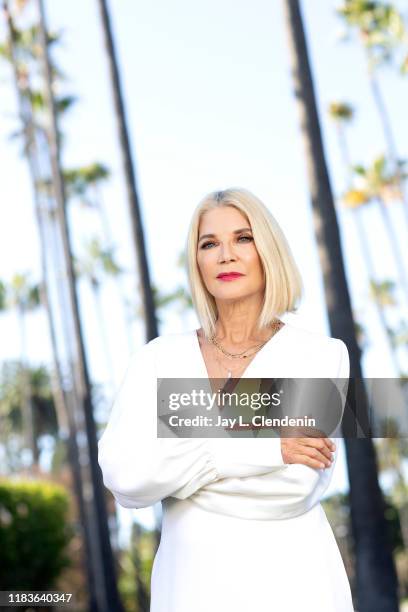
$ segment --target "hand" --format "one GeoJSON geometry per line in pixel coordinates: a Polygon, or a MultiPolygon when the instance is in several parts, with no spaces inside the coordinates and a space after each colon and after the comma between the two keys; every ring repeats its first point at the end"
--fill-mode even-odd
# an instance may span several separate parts
{"type": "MultiPolygon", "coordinates": [[[[300,434],[306,430],[299,428],[290,428],[292,437],[281,437],[281,452],[283,460],[286,464],[297,463],[320,469],[331,466],[333,461],[332,453],[336,450],[336,446],[328,437],[316,437],[323,432],[315,432],[307,437],[293,437],[293,433],[300,434]]],[[[285,428],[286,432],[289,428],[285,428]]]]}

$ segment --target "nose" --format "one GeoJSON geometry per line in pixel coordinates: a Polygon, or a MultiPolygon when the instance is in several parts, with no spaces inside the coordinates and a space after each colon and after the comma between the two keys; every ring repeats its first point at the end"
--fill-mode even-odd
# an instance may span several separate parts
{"type": "Polygon", "coordinates": [[[229,246],[225,245],[221,248],[220,252],[220,256],[219,263],[221,263],[235,260],[235,257],[232,251],[229,246]]]}

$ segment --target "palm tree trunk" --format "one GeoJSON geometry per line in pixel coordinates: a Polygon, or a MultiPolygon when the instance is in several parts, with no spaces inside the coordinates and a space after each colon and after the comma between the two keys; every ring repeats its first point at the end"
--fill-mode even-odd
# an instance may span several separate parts
{"type": "Polygon", "coordinates": [[[30,449],[31,455],[30,472],[34,473],[36,468],[38,468],[39,458],[39,453],[38,444],[35,433],[34,414],[32,400],[32,396],[30,380],[30,374],[26,357],[26,338],[25,311],[23,306],[17,304],[17,313],[21,339],[20,358],[20,369],[22,390],[22,404],[23,428],[26,440],[26,446],[30,449]]]}
{"type": "MultiPolygon", "coordinates": [[[[363,206],[361,205],[352,213],[360,240],[360,246],[363,258],[369,279],[375,280],[375,269],[373,260],[369,246],[364,224],[362,217],[363,210],[363,206]]],[[[399,375],[401,369],[398,358],[396,353],[392,335],[390,330],[387,324],[384,306],[379,303],[378,299],[374,299],[374,305],[389,347],[390,355],[396,373],[399,375]]],[[[351,160],[347,141],[344,129],[338,124],[338,135],[339,147],[346,173],[348,189],[353,186],[353,176],[351,160]]]]}
{"type": "MultiPolygon", "coordinates": [[[[118,65],[109,14],[107,0],[98,0],[109,66],[114,104],[117,122],[124,168],[124,172],[134,247],[136,252],[142,298],[142,305],[146,328],[146,340],[148,341],[158,336],[158,327],[153,294],[147,258],[143,228],[138,194],[136,184],[135,166],[132,156],[124,102],[118,65]]],[[[156,544],[158,548],[160,540],[159,528],[156,528],[156,544]]]]}
{"type": "MultiPolygon", "coordinates": [[[[293,81],[299,112],[304,144],[306,151],[307,173],[310,186],[316,237],[321,264],[331,332],[333,336],[342,339],[350,350],[351,377],[361,381],[360,350],[357,343],[350,298],[345,273],[339,233],[333,197],[324,152],[313,82],[299,0],[283,0],[289,42],[293,81]]],[[[356,439],[345,438],[345,444],[350,485],[351,519],[355,545],[358,612],[398,612],[397,578],[389,541],[386,536],[387,527],[384,515],[384,502],[378,481],[376,459],[372,438],[356,439]]],[[[361,384],[358,413],[367,415],[367,396],[365,388],[361,384]]],[[[357,414],[353,384],[350,380],[351,392],[349,396],[351,409],[357,414]]]]}
{"type": "Polygon", "coordinates": [[[65,192],[61,169],[56,107],[52,87],[52,78],[50,60],[48,52],[48,37],[43,0],[37,0],[41,44],[45,87],[45,96],[50,114],[49,142],[53,184],[64,255],[65,277],[68,291],[70,312],[62,314],[72,317],[76,353],[75,364],[80,385],[80,399],[85,421],[91,483],[91,495],[87,499],[89,512],[93,519],[89,526],[95,531],[92,540],[92,566],[95,572],[95,590],[91,604],[95,612],[109,612],[113,610],[123,612],[116,581],[116,570],[112,553],[107,517],[106,503],[102,475],[98,463],[98,451],[96,429],[93,413],[91,390],[82,333],[72,256],[70,236],[66,213],[66,203],[65,192]]]}
{"type": "Polygon", "coordinates": [[[135,174],[125,110],[118,65],[108,9],[107,0],[98,0],[109,66],[114,103],[124,168],[124,173],[134,246],[137,257],[137,267],[141,280],[142,303],[146,328],[146,340],[148,341],[158,336],[158,329],[147,257],[139,199],[137,191],[135,174]]]}
{"type": "MultiPolygon", "coordinates": [[[[78,513],[80,520],[81,539],[84,544],[85,554],[82,560],[88,581],[88,587],[91,593],[95,591],[94,573],[91,566],[92,550],[90,535],[89,522],[86,511],[83,487],[83,482],[79,460],[80,454],[77,441],[77,429],[74,417],[75,409],[69,396],[65,394],[63,388],[62,375],[58,359],[58,353],[57,340],[52,311],[48,296],[46,283],[44,281],[41,291],[41,300],[47,314],[53,360],[53,370],[51,382],[54,403],[56,410],[59,433],[63,441],[67,446],[68,462],[71,468],[73,486],[78,506],[78,513]]],[[[37,222],[39,227],[42,256],[43,279],[47,279],[47,261],[44,247],[45,243],[44,239],[42,215],[38,205],[36,206],[37,222]]]]}
{"type": "Polygon", "coordinates": [[[366,52],[369,80],[371,90],[376,108],[379,115],[387,148],[388,155],[392,162],[395,169],[398,174],[402,197],[403,211],[405,215],[406,224],[408,224],[408,199],[403,179],[399,170],[398,161],[398,154],[397,147],[391,123],[381,90],[378,80],[376,78],[372,68],[370,68],[370,59],[368,49],[366,52]]]}
{"type": "Polygon", "coordinates": [[[406,268],[403,263],[403,257],[400,251],[397,240],[397,236],[393,235],[392,225],[388,209],[382,198],[378,197],[377,199],[384,226],[390,238],[390,245],[393,256],[402,288],[408,302],[408,280],[406,272],[406,268]]]}

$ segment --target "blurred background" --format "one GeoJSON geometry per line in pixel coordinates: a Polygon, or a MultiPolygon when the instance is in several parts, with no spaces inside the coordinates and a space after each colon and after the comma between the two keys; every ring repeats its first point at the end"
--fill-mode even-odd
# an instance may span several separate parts
{"type": "MultiPolygon", "coordinates": [[[[272,211],[288,239],[304,280],[305,295],[298,313],[282,317],[293,324],[343,339],[349,348],[352,376],[395,379],[404,385],[408,378],[408,116],[408,8],[405,2],[350,0],[279,0],[208,0],[204,3],[127,0],[1,0],[0,31],[0,473],[0,590],[55,590],[75,594],[74,610],[148,612],[152,561],[160,539],[161,507],[132,510],[121,508],[102,484],[96,447],[133,349],[158,335],[199,327],[188,292],[184,251],[189,221],[197,202],[209,191],[237,186],[252,190],[272,211]]],[[[334,476],[323,502],[351,583],[356,610],[363,612],[408,610],[408,534],[407,439],[380,436],[370,440],[343,440],[334,476]]]]}

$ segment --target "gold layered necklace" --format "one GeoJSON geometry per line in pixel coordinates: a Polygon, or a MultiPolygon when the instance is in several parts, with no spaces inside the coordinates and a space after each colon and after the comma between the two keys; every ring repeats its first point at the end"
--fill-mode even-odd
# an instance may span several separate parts
{"type": "MultiPolygon", "coordinates": [[[[230,358],[235,359],[245,359],[251,356],[259,351],[276,333],[281,327],[282,323],[280,320],[275,320],[272,324],[272,334],[268,339],[261,343],[252,347],[250,347],[239,353],[231,353],[222,347],[219,343],[214,333],[210,339],[214,346],[225,355],[230,358]]],[[[227,380],[232,377],[233,371],[231,368],[226,368],[222,365],[223,369],[227,369],[227,380]]],[[[221,365],[220,361],[217,358],[217,362],[221,365]]]]}

